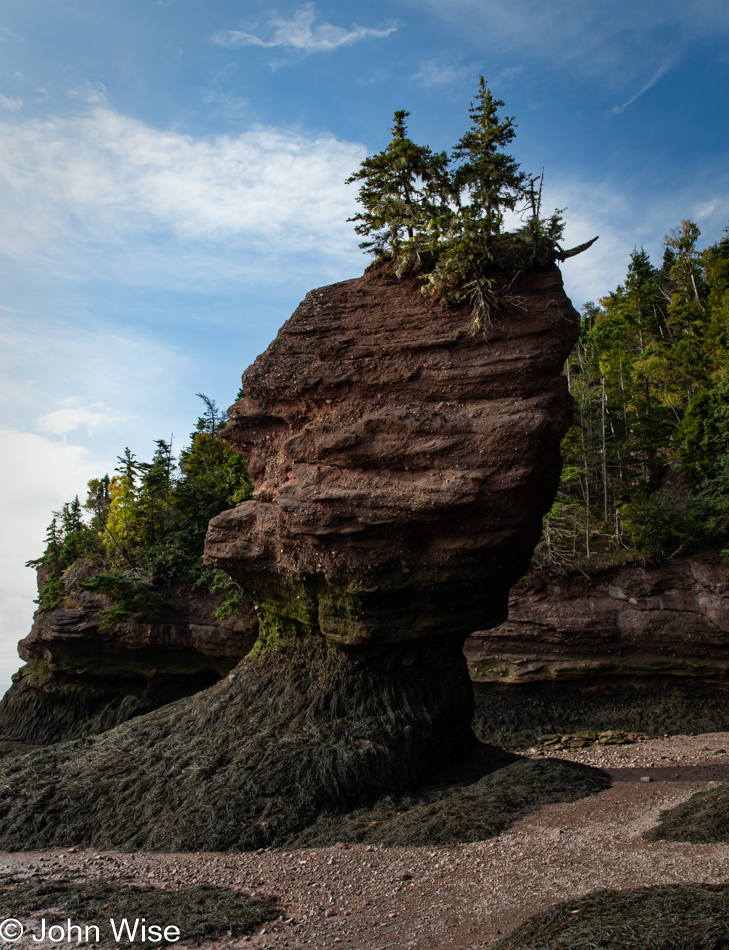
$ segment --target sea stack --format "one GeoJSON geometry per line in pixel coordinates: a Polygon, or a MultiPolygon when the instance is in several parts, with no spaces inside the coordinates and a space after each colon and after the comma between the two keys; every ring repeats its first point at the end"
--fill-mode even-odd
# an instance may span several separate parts
{"type": "Polygon", "coordinates": [[[0,848],[13,849],[63,845],[170,850],[222,850],[292,844],[314,821],[417,787],[472,747],[473,692],[462,648],[466,635],[506,620],[510,586],[526,571],[558,484],[561,465],[559,444],[571,420],[571,400],[561,368],[578,335],[579,318],[565,294],[557,266],[540,268],[495,288],[499,317],[487,334],[472,334],[470,305],[448,306],[424,297],[418,280],[399,280],[383,265],[356,279],[310,292],[265,353],[243,375],[244,398],[232,407],[226,437],[249,464],[255,497],[212,519],[207,538],[205,560],[234,576],[257,608],[260,636],[250,655],[214,687],[132,720],[98,737],[54,746],[42,757],[25,756],[3,766],[0,784],[0,848]]]}

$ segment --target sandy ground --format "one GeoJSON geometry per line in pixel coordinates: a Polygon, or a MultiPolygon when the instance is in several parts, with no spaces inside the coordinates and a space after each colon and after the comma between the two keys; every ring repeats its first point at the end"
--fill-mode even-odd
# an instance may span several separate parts
{"type": "MultiPolygon", "coordinates": [[[[217,945],[266,948],[336,947],[429,950],[489,947],[530,915],[550,905],[600,888],[695,882],[722,883],[729,881],[729,846],[644,842],[641,834],[655,824],[661,810],[671,808],[715,782],[729,782],[729,732],[690,737],[675,737],[629,745],[556,752],[554,756],[607,768],[615,778],[612,789],[573,804],[548,807],[522,821],[497,838],[482,843],[446,848],[382,849],[358,845],[300,851],[269,851],[252,854],[134,854],[56,851],[0,855],[0,870],[52,876],[69,869],[93,876],[127,875],[147,884],[175,888],[194,882],[234,887],[250,894],[276,894],[284,914],[251,937],[224,941],[217,945]]],[[[12,945],[21,949],[40,946],[25,937],[12,945]]],[[[22,907],[13,912],[22,920],[22,907]]]]}

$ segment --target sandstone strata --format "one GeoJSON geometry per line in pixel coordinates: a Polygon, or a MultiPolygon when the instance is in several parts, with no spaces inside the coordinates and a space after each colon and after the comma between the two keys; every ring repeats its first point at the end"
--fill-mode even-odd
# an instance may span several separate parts
{"type": "Polygon", "coordinates": [[[570,421],[571,401],[560,370],[577,334],[578,317],[563,291],[557,267],[533,273],[508,291],[503,317],[486,341],[470,334],[468,308],[440,309],[421,295],[417,281],[400,282],[383,270],[372,269],[364,277],[311,292],[266,351],[243,376],[244,398],[232,407],[226,439],[248,461],[255,497],[210,522],[205,558],[228,572],[251,594],[259,609],[262,646],[300,635],[323,636],[332,646],[357,647],[430,637],[463,638],[471,632],[506,620],[509,588],[526,571],[541,529],[541,517],[551,506],[561,467],[559,443],[570,421]]]}
{"type": "Polygon", "coordinates": [[[36,612],[31,633],[19,643],[18,652],[26,664],[14,677],[13,685],[0,702],[0,740],[45,743],[102,732],[130,718],[215,684],[249,651],[257,636],[257,624],[250,606],[221,622],[214,617],[221,600],[205,591],[162,591],[169,608],[162,613],[139,614],[103,629],[98,614],[112,603],[98,594],[85,591],[79,586],[93,573],[82,561],[67,571],[63,579],[67,594],[63,606],[48,612],[36,612]]]}
{"type": "Polygon", "coordinates": [[[508,621],[492,629],[478,631],[466,640],[465,651],[474,679],[523,682],[574,677],[669,675],[725,679],[729,671],[729,567],[704,559],[676,558],[652,566],[626,565],[590,575],[551,576],[534,570],[512,589],[508,621]]]}

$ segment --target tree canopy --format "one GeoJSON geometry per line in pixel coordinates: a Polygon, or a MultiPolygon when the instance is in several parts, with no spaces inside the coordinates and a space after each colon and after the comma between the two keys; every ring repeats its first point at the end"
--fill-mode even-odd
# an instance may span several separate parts
{"type": "Polygon", "coordinates": [[[695,223],[686,220],[665,236],[662,265],[654,266],[642,248],[633,250],[624,284],[583,309],[580,339],[568,361],[566,372],[575,403],[575,419],[562,447],[565,463],[559,495],[547,520],[537,560],[553,569],[583,569],[635,557],[653,557],[700,550],[716,552],[729,561],[729,235],[702,251],[698,247],[700,232],[695,223]]]}
{"type": "Polygon", "coordinates": [[[353,216],[356,231],[366,239],[359,245],[380,260],[390,262],[398,276],[420,276],[424,281],[423,292],[429,295],[473,302],[476,327],[487,327],[499,306],[493,291],[495,277],[503,274],[511,277],[534,266],[555,261],[564,227],[559,210],[547,219],[541,217],[541,176],[530,176],[521,171],[515,159],[505,151],[515,137],[514,117],[500,117],[503,101],[494,98],[482,76],[469,112],[471,124],[449,154],[414,143],[408,136],[406,122],[410,112],[395,111],[391,140],[384,150],[365,159],[359,169],[346,183],[361,182],[358,198],[363,210],[353,216]],[[515,231],[504,231],[505,213],[517,213],[522,223],[515,231]]]}
{"type": "Polygon", "coordinates": [[[86,586],[112,597],[122,606],[101,620],[113,621],[144,607],[161,606],[159,591],[203,584],[235,600],[235,583],[221,572],[203,567],[201,559],[208,522],[217,514],[250,497],[253,487],[247,472],[247,465],[220,436],[228,418],[208,397],[198,394],[205,404],[205,411],[176,460],[171,440],[159,439],[150,462],[140,462],[127,447],[119,459],[114,474],[90,480],[84,505],[77,497],[55,514],[47,533],[45,551],[41,557],[27,564],[42,569],[44,581],[37,603],[42,611],[61,605],[66,595],[61,578],[65,570],[83,559],[93,568],[93,576],[86,586]]]}

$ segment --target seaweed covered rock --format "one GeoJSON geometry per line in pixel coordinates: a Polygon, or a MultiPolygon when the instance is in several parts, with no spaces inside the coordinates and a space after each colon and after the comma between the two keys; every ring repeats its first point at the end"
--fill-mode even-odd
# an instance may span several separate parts
{"type": "Polygon", "coordinates": [[[658,825],[643,836],[649,841],[668,840],[701,844],[729,842],[729,785],[719,785],[702,792],[698,792],[687,801],[661,814],[658,825]]]}
{"type": "Polygon", "coordinates": [[[495,835],[523,815],[553,801],[570,801],[603,790],[610,782],[604,773],[571,763],[529,762],[491,748],[478,748],[465,728],[454,748],[454,726],[471,704],[469,683],[451,663],[452,654],[440,641],[401,644],[375,655],[356,657],[320,644],[294,643],[245,660],[221,684],[121,725],[105,734],[45,748],[42,755],[19,755],[1,764],[0,846],[8,851],[72,845],[130,850],[193,851],[246,850],[269,846],[332,845],[343,838],[398,843],[450,843],[495,835]],[[361,824],[380,824],[389,805],[381,799],[384,791],[398,800],[402,816],[373,836],[362,833],[361,824]],[[441,764],[461,752],[462,764],[438,777],[441,764]],[[424,782],[435,777],[438,787],[418,791],[424,782]],[[375,802],[366,814],[344,815],[375,802]],[[409,802],[397,797],[412,791],[409,802]]]}
{"type": "Polygon", "coordinates": [[[131,718],[215,684],[248,653],[258,635],[255,615],[250,605],[221,621],[214,616],[221,599],[203,590],[164,591],[155,610],[152,606],[109,624],[104,614],[114,607],[108,597],[83,589],[84,581],[94,573],[91,566],[81,561],[63,575],[64,606],[36,614],[30,634],[18,644],[19,654],[26,664],[13,678],[13,684],[0,702],[0,742],[44,744],[102,732],[131,718]]]}
{"type": "Polygon", "coordinates": [[[454,723],[468,721],[472,698],[463,656],[454,668],[452,651],[437,641],[416,648],[407,643],[377,656],[355,658],[317,644],[293,644],[244,660],[225,680],[210,689],[137,718],[99,736],[45,748],[43,756],[20,755],[4,761],[0,769],[0,847],[12,850],[67,845],[170,851],[247,849],[285,843],[324,813],[336,814],[364,804],[387,790],[398,792],[416,786],[446,758],[471,746],[469,727],[462,727],[459,746],[453,749],[454,723]]]}
{"type": "MultiPolygon", "coordinates": [[[[502,318],[487,340],[472,336],[470,307],[440,308],[424,298],[415,281],[399,281],[385,269],[310,293],[270,347],[244,375],[245,398],[233,406],[227,436],[234,449],[248,459],[255,497],[211,520],[205,560],[229,573],[255,602],[261,633],[252,653],[220,684],[87,740],[57,745],[41,758],[17,756],[0,767],[0,847],[11,849],[59,845],[176,850],[250,848],[291,843],[317,822],[423,786],[435,773],[473,751],[473,692],[461,646],[467,633],[505,620],[510,586],[527,568],[561,472],[559,442],[571,418],[571,400],[560,370],[578,332],[578,317],[564,293],[558,268],[549,266],[501,288],[502,318]]],[[[590,791],[579,775],[580,795],[590,791]]]]}
{"type": "MultiPolygon", "coordinates": [[[[44,877],[35,874],[29,879],[23,875],[4,874],[0,879],[0,916],[9,918],[20,906],[33,922],[47,918],[48,926],[66,925],[70,918],[77,925],[82,923],[97,928],[98,939],[94,940],[96,947],[116,948],[119,944],[111,924],[111,920],[138,919],[141,911],[147,920],[164,921],[163,927],[177,924],[180,937],[186,944],[199,946],[203,941],[215,941],[228,936],[241,937],[278,915],[282,909],[276,897],[251,897],[229,888],[206,885],[194,885],[170,890],[120,877],[86,878],[71,872],[61,876],[44,877]]],[[[41,943],[41,937],[34,936],[29,938],[41,943]]],[[[169,946],[168,941],[162,941],[160,946],[169,946]]]]}
{"type": "Polygon", "coordinates": [[[494,950],[576,950],[580,948],[610,948],[614,950],[724,950],[729,944],[729,885],[690,884],[595,892],[577,900],[561,903],[533,916],[496,945],[494,950]]]}

